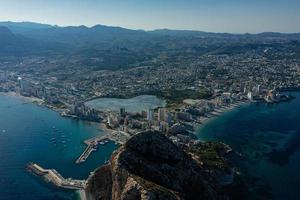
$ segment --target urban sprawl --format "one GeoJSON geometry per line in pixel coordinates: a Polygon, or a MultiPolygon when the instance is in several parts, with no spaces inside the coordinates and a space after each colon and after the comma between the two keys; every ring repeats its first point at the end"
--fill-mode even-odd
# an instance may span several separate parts
{"type": "MultiPolygon", "coordinates": [[[[141,131],[151,129],[162,131],[170,136],[177,135],[173,140],[182,141],[193,137],[196,127],[212,116],[217,115],[227,109],[245,102],[262,101],[272,103],[289,100],[292,96],[284,95],[280,91],[296,89],[300,86],[300,64],[298,59],[269,59],[262,55],[254,53],[232,55],[205,55],[186,61],[178,61],[168,64],[162,63],[157,66],[142,66],[111,71],[107,70],[101,70],[91,73],[79,71],[68,71],[63,74],[59,72],[45,73],[38,70],[23,72],[6,70],[1,66],[0,77],[0,92],[13,92],[28,97],[34,97],[40,99],[43,104],[57,111],[64,116],[99,122],[108,129],[121,131],[129,135],[133,135],[141,131]],[[146,110],[141,112],[133,113],[127,112],[125,108],[121,108],[119,112],[98,110],[89,107],[84,103],[92,99],[104,97],[113,97],[128,98],[144,94],[152,94],[165,99],[167,103],[166,107],[146,110]]],[[[54,61],[50,62],[47,58],[40,57],[23,59],[20,63],[15,63],[13,69],[37,65],[59,65],[54,61]]],[[[263,53],[268,54],[269,49],[265,49],[263,53]]]]}

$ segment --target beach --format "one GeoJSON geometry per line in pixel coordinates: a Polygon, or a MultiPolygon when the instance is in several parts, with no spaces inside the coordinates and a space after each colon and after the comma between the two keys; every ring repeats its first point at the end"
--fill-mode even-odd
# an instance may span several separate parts
{"type": "Polygon", "coordinates": [[[244,105],[246,105],[250,103],[249,101],[240,101],[231,104],[227,106],[223,106],[217,107],[212,111],[206,114],[206,116],[201,116],[199,121],[201,122],[199,123],[198,123],[197,127],[194,128],[198,129],[204,126],[209,122],[217,117],[218,117],[227,112],[231,111],[244,105]]]}
{"type": "Polygon", "coordinates": [[[19,98],[29,102],[36,103],[39,105],[42,105],[44,102],[45,101],[39,98],[33,97],[26,97],[21,95],[21,94],[14,92],[0,92],[0,95],[9,96],[19,98]]]}

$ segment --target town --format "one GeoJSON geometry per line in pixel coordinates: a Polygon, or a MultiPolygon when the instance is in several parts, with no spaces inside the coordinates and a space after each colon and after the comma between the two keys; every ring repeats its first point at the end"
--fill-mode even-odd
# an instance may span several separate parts
{"type": "MultiPolygon", "coordinates": [[[[241,105],[248,102],[260,102],[275,103],[289,100],[293,97],[281,93],[287,90],[299,89],[300,85],[300,67],[299,59],[270,59],[271,55],[274,57],[279,53],[270,49],[266,49],[261,53],[251,51],[246,54],[220,55],[205,55],[188,60],[184,59],[165,64],[150,66],[141,66],[123,70],[102,70],[91,73],[85,73],[81,76],[76,75],[79,71],[68,77],[55,72],[46,74],[37,70],[33,73],[16,71],[0,68],[0,92],[13,92],[26,97],[33,97],[42,101],[38,102],[58,112],[64,116],[99,122],[106,131],[110,132],[114,131],[115,136],[104,138],[113,140],[117,143],[123,143],[131,136],[146,129],[158,130],[166,134],[176,143],[184,142],[195,137],[194,133],[199,126],[207,120],[227,110],[241,105]],[[88,100],[104,97],[128,98],[144,94],[150,94],[166,100],[166,107],[150,108],[141,112],[132,113],[121,107],[120,112],[97,110],[86,105],[88,100]],[[119,137],[117,133],[123,132],[125,135],[119,137]]],[[[88,147],[77,163],[84,162],[92,151],[96,150],[101,139],[95,137],[94,141],[86,143],[88,147]]],[[[13,69],[26,65],[45,62],[44,58],[26,59],[16,65],[13,69]]]]}

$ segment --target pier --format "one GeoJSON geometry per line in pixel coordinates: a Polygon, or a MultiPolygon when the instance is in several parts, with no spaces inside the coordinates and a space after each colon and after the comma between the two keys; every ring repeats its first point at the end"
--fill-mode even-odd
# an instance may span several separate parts
{"type": "Polygon", "coordinates": [[[86,186],[86,181],[84,180],[79,180],[68,178],[66,179],[59,174],[55,169],[45,169],[40,166],[37,164],[33,163],[29,163],[26,168],[27,170],[37,176],[41,177],[47,182],[51,183],[56,186],[62,188],[76,190],[84,190],[86,186]]]}
{"type": "Polygon", "coordinates": [[[118,144],[124,144],[130,137],[131,136],[127,133],[122,131],[109,131],[106,135],[92,138],[84,141],[84,142],[87,146],[83,153],[80,156],[76,161],[75,163],[78,164],[85,162],[92,152],[97,150],[99,145],[103,145],[109,142],[109,141],[113,141],[118,144]]]}
{"type": "Polygon", "coordinates": [[[97,150],[98,146],[100,143],[103,144],[107,143],[109,140],[108,136],[105,135],[105,136],[98,137],[89,139],[84,141],[84,142],[87,146],[83,153],[80,156],[76,161],[76,164],[82,163],[86,161],[86,160],[90,155],[92,152],[97,150]]]}

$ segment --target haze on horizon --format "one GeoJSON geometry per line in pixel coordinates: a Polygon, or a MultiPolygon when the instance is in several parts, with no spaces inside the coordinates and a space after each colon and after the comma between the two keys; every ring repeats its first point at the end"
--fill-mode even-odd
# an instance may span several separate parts
{"type": "Polygon", "coordinates": [[[163,28],[176,29],[195,30],[215,32],[242,33],[275,32],[300,32],[300,1],[298,0],[227,0],[126,0],[42,0],[28,0],[24,1],[18,0],[0,0],[0,21],[29,21],[63,26],[78,25],[92,26],[98,24],[113,26],[119,26],[132,29],[141,29],[150,30],[163,28]]]}

